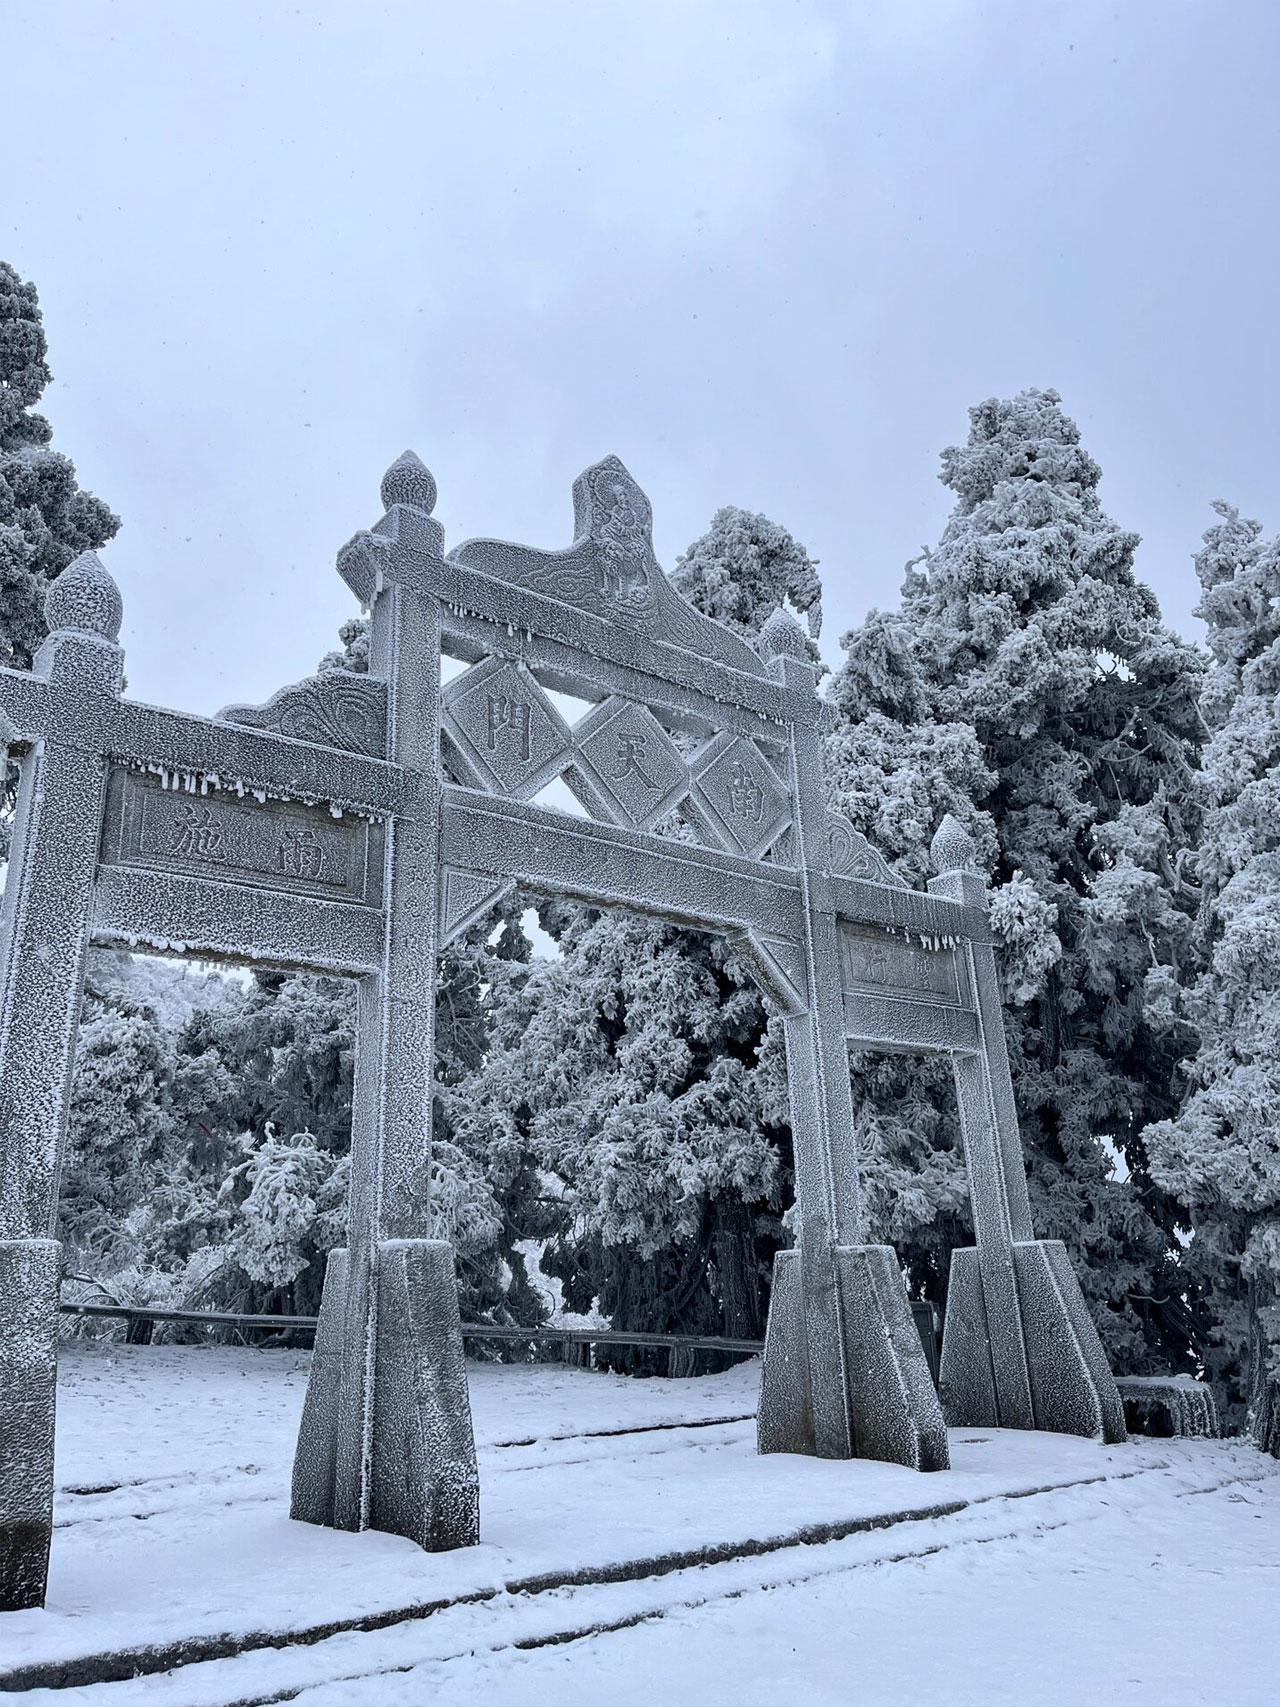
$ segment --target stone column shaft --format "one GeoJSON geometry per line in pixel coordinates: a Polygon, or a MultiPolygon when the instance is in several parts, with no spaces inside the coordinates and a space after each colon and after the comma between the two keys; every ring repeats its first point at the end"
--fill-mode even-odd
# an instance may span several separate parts
{"type": "Polygon", "coordinates": [[[40,1606],[44,1602],[52,1527],[57,1331],[61,1249],[56,1239],[58,1197],[105,787],[105,759],[67,739],[59,725],[76,726],[64,713],[81,698],[120,693],[122,656],[114,641],[120,596],[94,558],[64,572],[67,584],[49,598],[50,613],[103,619],[103,634],[57,631],[42,646],[32,675],[49,683],[50,728],[33,732],[23,758],[11,853],[0,916],[0,1611],[40,1606]]]}
{"type": "Polygon", "coordinates": [[[382,971],[361,981],[358,993],[346,1279],[345,1342],[341,1377],[334,1519],[341,1527],[364,1528],[369,1524],[372,1477],[378,1250],[383,1238],[429,1238],[428,1198],[434,1074],[434,1014],[438,869],[439,776],[438,755],[439,621],[435,602],[409,588],[390,584],[376,598],[371,622],[370,670],[388,682],[388,757],[417,771],[422,784],[421,811],[387,824],[384,860],[384,958],[382,971]]]}
{"type": "MultiPolygon", "coordinates": [[[[968,942],[959,950],[978,1023],[979,1047],[977,1054],[952,1056],[963,1143],[970,1186],[971,1213],[991,1352],[992,1374],[1002,1427],[1035,1427],[1032,1393],[1013,1250],[1014,1241],[1033,1238],[1026,1178],[1007,1055],[994,949],[988,944],[968,942]]],[[[952,870],[932,879],[930,891],[973,907],[987,908],[986,886],[975,873],[952,870]]]]}
{"type": "MultiPolygon", "coordinates": [[[[844,1457],[856,1450],[849,1401],[848,1343],[834,1253],[837,1246],[862,1244],[865,1233],[852,1132],[852,1105],[835,914],[826,906],[821,879],[827,816],[823,784],[821,738],[816,730],[791,724],[788,761],[795,818],[795,853],[801,876],[805,934],[803,948],[808,1011],[784,1016],[797,1204],[801,1227],[799,1245],[806,1338],[808,1343],[815,1443],[818,1456],[844,1457]]],[[[798,693],[815,694],[814,670],[799,659],[776,658],[772,666],[785,685],[798,693]]]]}
{"type": "MultiPolygon", "coordinates": [[[[414,551],[405,548],[387,577],[384,557],[371,593],[370,671],[387,684],[386,753],[410,782],[408,807],[385,825],[382,965],[359,985],[347,1252],[330,1255],[317,1348],[295,1459],[293,1515],[350,1529],[378,1528],[405,1536],[434,1551],[476,1543],[479,1535],[478,1484],[458,1310],[454,1251],[448,1241],[431,1238],[430,1183],[440,868],[440,618],[437,600],[414,584],[414,551]]],[[[435,484],[416,459],[402,458],[382,483],[392,538],[402,525],[432,554],[443,549],[443,528],[429,515],[435,484]]]]}
{"type": "Polygon", "coordinates": [[[52,738],[40,741],[23,761],[9,870],[0,920],[0,1177],[0,1239],[53,1238],[56,1227],[58,1187],[87,944],[98,831],[105,789],[105,765],[100,755],[77,751],[52,738]]]}

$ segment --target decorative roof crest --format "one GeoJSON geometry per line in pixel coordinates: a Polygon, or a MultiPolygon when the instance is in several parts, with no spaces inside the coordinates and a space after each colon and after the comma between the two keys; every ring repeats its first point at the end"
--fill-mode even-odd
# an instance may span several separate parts
{"type": "Polygon", "coordinates": [[[743,638],[694,608],[670,583],[655,556],[652,541],[652,512],[649,500],[620,459],[610,455],[584,471],[573,484],[575,531],[573,543],[564,550],[549,551],[491,539],[472,539],[461,544],[448,554],[448,561],[501,582],[520,587],[614,625],[636,630],[650,638],[759,678],[765,671],[761,660],[743,638]]]}

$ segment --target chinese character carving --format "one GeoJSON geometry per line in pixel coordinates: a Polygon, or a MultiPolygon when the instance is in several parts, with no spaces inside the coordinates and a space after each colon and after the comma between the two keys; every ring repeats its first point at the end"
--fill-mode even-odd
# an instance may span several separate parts
{"type": "Polygon", "coordinates": [[[760,824],[763,820],[766,803],[766,797],[759,778],[749,765],[739,759],[735,759],[731,766],[728,791],[729,809],[733,815],[753,824],[760,824]]]}
{"type": "Polygon", "coordinates": [[[282,833],[277,849],[277,870],[283,874],[315,880],[322,876],[323,862],[323,848],[314,830],[309,829],[290,828],[282,833]]]}
{"type": "Polygon", "coordinates": [[[487,699],[487,746],[489,751],[497,751],[499,736],[506,733],[513,737],[515,747],[521,760],[526,762],[530,759],[532,742],[531,705],[506,695],[489,695],[487,699]]]}
{"type": "Polygon", "coordinates": [[[645,770],[642,763],[648,738],[644,733],[627,732],[618,737],[616,756],[619,768],[610,775],[609,780],[615,782],[621,781],[631,775],[636,775],[647,788],[656,789],[659,785],[645,770]]]}
{"type": "Polygon", "coordinates": [[[892,971],[891,958],[886,945],[878,941],[868,943],[865,951],[868,979],[875,984],[886,984],[892,981],[892,971]]]}
{"type": "Polygon", "coordinates": [[[223,826],[209,806],[196,806],[187,802],[180,817],[173,827],[173,836],[168,850],[170,854],[192,856],[200,858],[219,859],[223,857],[223,826]]]}

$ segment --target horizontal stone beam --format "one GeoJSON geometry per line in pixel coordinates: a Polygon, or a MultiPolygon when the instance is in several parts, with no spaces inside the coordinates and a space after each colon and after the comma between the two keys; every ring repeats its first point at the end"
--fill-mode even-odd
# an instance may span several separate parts
{"type": "Polygon", "coordinates": [[[980,1045],[975,1015],[967,1009],[871,993],[846,991],[844,996],[845,1032],[851,1047],[889,1052],[973,1054],[980,1045]]]}
{"type": "Polygon", "coordinates": [[[685,681],[656,677],[630,663],[593,653],[584,658],[580,648],[488,618],[470,615],[443,605],[442,626],[447,654],[473,663],[494,655],[520,659],[546,688],[593,701],[612,695],[649,705],[664,723],[702,736],[729,727],[742,734],[755,737],[775,749],[785,746],[787,729],[776,717],[744,705],[725,703],[685,681]]]}
{"type": "Polygon", "coordinates": [[[272,890],[269,897],[254,888],[164,872],[115,867],[101,869],[96,882],[91,928],[95,941],[136,949],[196,956],[285,969],[356,976],[377,970],[381,966],[383,921],[380,909],[272,890]]]}
{"type": "Polygon", "coordinates": [[[371,816],[415,815],[426,809],[425,791],[412,772],[390,762],[354,752],[304,742],[241,726],[122,701],[100,703],[99,750],[128,762],[195,774],[217,774],[224,787],[239,783],[287,798],[333,802],[371,816]]]}
{"type": "Polygon", "coordinates": [[[645,833],[634,832],[535,805],[502,800],[446,784],[442,804],[442,862],[510,879],[534,891],[571,897],[593,905],[626,908],[688,926],[719,932],[753,930],[761,937],[800,942],[803,926],[798,872],[645,833]]]}
{"type": "Polygon", "coordinates": [[[811,880],[811,899],[816,910],[834,912],[837,916],[857,923],[877,925],[927,941],[965,940],[989,944],[992,937],[984,910],[913,889],[845,877],[814,876],[811,880]]]}

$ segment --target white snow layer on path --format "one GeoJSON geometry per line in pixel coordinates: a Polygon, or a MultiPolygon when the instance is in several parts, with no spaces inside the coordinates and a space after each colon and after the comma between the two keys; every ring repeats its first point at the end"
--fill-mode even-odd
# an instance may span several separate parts
{"type": "Polygon", "coordinates": [[[471,1366],[472,1396],[481,1463],[483,1545],[432,1556],[393,1536],[343,1534],[288,1521],[288,1473],[309,1358],[300,1352],[82,1345],[64,1351],[60,1391],[57,1525],[48,1609],[0,1616],[0,1688],[59,1677],[67,1687],[30,1689],[29,1701],[197,1707],[289,1699],[311,1707],[422,1702],[552,1704],[698,1703],[1227,1702],[1280,1702],[1280,1663],[1271,1634],[1280,1569],[1280,1466],[1237,1443],[1137,1441],[1115,1449],[1059,1435],[953,1432],[953,1471],[925,1476],[891,1466],[754,1455],[755,1364],[706,1379],[637,1381],[548,1366],[471,1366]],[[119,1681],[88,1684],[114,1653],[119,1681]]]}

